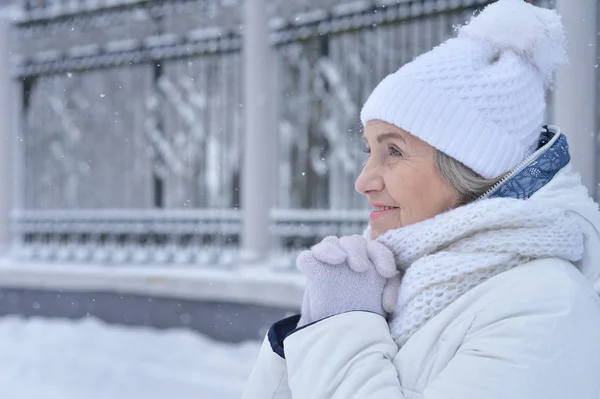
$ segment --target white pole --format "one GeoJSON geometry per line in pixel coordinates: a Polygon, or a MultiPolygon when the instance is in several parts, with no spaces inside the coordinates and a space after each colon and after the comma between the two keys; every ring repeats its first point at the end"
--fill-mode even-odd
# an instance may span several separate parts
{"type": "Polygon", "coordinates": [[[569,57],[570,61],[569,65],[562,67],[557,73],[557,88],[554,94],[554,121],[568,137],[571,150],[572,162],[575,170],[581,174],[582,180],[592,196],[597,195],[595,166],[597,148],[596,141],[596,68],[599,62],[597,55],[596,43],[597,39],[597,0],[556,0],[556,9],[561,14],[567,37],[569,57]]]}
{"type": "Polygon", "coordinates": [[[243,213],[242,248],[242,256],[246,261],[253,262],[263,260],[268,256],[272,241],[269,229],[269,215],[273,205],[275,193],[273,189],[277,175],[274,163],[277,137],[275,133],[273,120],[275,113],[272,98],[271,80],[274,72],[270,45],[268,39],[268,20],[265,0],[244,0],[243,72],[244,86],[244,136],[241,204],[243,213]]]}
{"type": "Polygon", "coordinates": [[[4,253],[9,247],[12,239],[11,228],[11,214],[13,202],[13,191],[14,161],[13,152],[14,148],[13,144],[16,139],[12,124],[13,120],[13,103],[14,99],[11,95],[13,85],[10,67],[10,30],[11,22],[6,18],[0,18],[0,254],[4,253]]]}

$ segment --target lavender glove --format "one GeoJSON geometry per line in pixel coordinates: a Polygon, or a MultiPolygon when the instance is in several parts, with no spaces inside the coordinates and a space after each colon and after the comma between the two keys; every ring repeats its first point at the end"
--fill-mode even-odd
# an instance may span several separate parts
{"type": "Polygon", "coordinates": [[[355,235],[340,238],[329,236],[308,251],[304,251],[297,257],[297,266],[308,278],[298,327],[338,314],[350,311],[366,311],[376,313],[385,317],[386,312],[391,312],[395,306],[400,279],[395,263],[393,253],[382,244],[376,241],[369,241],[361,236],[355,235]]]}

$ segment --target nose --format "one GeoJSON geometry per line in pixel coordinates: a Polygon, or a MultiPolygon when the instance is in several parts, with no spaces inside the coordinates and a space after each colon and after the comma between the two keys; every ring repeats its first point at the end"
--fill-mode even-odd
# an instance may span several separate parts
{"type": "Polygon", "coordinates": [[[364,195],[368,195],[370,193],[382,191],[384,187],[384,182],[382,176],[378,172],[378,168],[374,165],[370,165],[370,162],[367,162],[355,182],[355,190],[359,193],[364,195]]]}

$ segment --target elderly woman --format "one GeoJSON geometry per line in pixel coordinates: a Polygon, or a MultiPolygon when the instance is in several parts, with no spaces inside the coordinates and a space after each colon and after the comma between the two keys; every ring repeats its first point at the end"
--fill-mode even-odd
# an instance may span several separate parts
{"type": "Polygon", "coordinates": [[[566,60],[561,19],[554,11],[538,8],[521,0],[502,0],[489,6],[458,31],[458,35],[386,77],[369,97],[361,113],[368,159],[355,187],[374,207],[365,236],[329,237],[299,256],[297,264],[308,280],[301,314],[278,322],[270,330],[244,394],[246,398],[350,398],[587,399],[600,398],[600,237],[600,213],[571,167],[567,141],[558,128],[541,126],[545,110],[545,90],[551,87],[555,69],[566,60]]]}

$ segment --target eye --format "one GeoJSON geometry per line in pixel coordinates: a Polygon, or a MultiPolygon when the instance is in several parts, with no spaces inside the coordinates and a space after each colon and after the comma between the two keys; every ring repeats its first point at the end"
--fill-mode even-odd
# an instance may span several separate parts
{"type": "Polygon", "coordinates": [[[364,153],[369,154],[371,153],[371,148],[366,144],[368,143],[363,142],[361,146],[363,148],[361,148],[364,153]]]}
{"type": "Polygon", "coordinates": [[[402,152],[396,147],[392,145],[391,145],[388,147],[389,151],[389,155],[392,156],[398,157],[399,156],[403,156],[402,152]]]}

